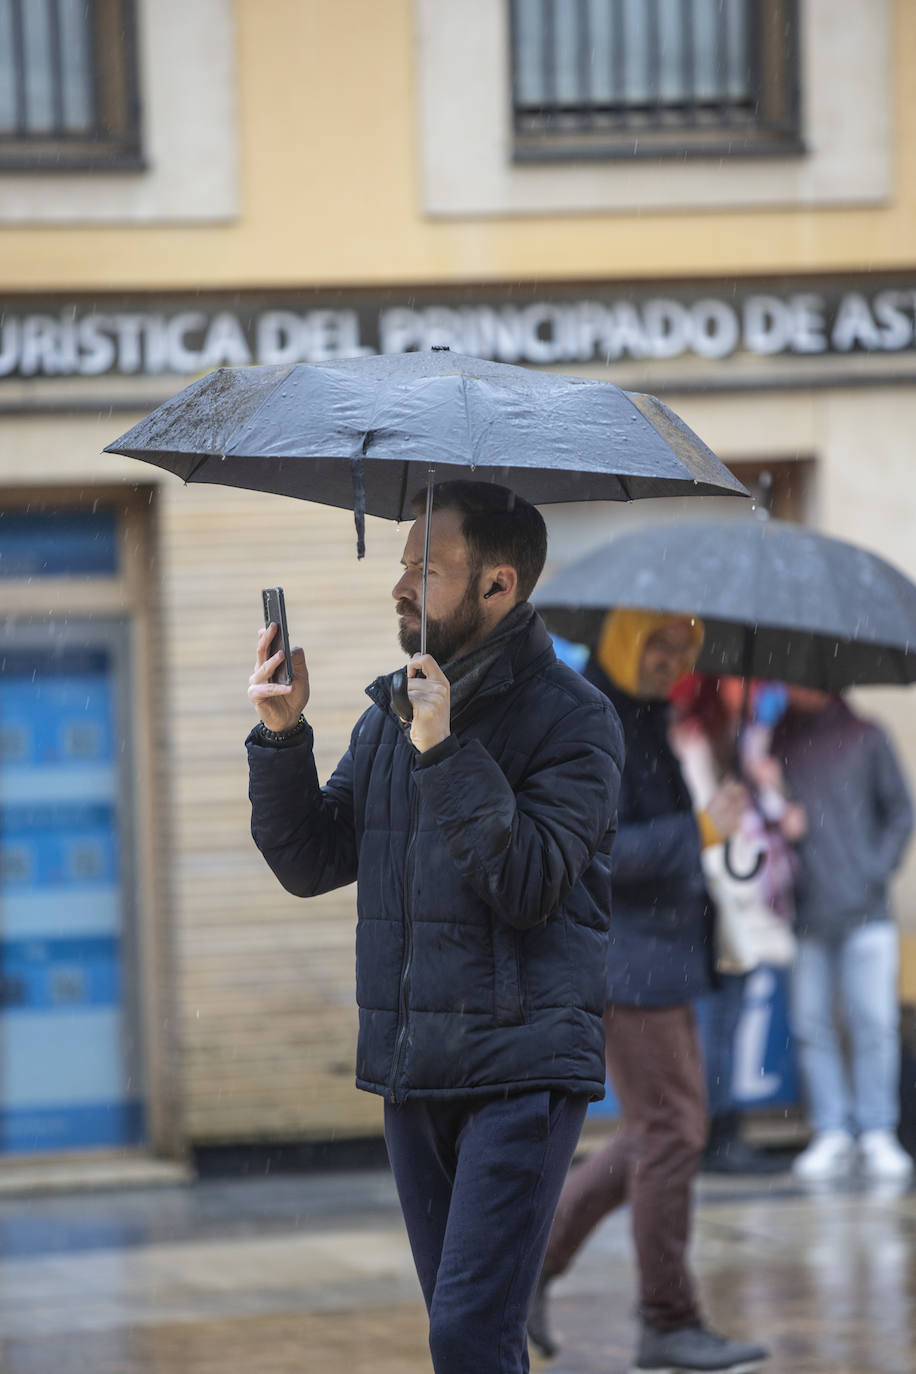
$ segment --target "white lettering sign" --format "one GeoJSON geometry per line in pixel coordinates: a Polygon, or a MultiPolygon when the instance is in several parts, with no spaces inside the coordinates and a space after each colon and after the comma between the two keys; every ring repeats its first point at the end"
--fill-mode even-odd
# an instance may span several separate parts
{"type": "Polygon", "coordinates": [[[455,351],[502,362],[552,365],[673,359],[690,355],[715,362],[742,353],[755,356],[848,354],[853,351],[893,353],[916,348],[916,288],[882,288],[872,295],[853,289],[833,299],[814,291],[752,293],[743,297],[682,299],[667,295],[635,299],[532,300],[491,304],[386,305],[376,310],[318,308],[302,311],[277,307],[247,313],[241,308],[155,310],[83,311],[73,307],[59,311],[0,312],[0,377],[96,376],[113,371],[122,375],[193,374],[254,363],[285,365],[447,346],[455,351]]]}

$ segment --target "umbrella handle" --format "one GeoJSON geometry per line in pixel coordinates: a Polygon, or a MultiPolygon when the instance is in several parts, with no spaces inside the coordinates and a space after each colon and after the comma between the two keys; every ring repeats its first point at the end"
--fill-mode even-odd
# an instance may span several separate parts
{"type": "Polygon", "coordinates": [[[731,840],[726,840],[724,848],[724,863],[727,871],[732,878],[738,881],[748,881],[755,877],[760,871],[767,855],[763,849],[758,852],[749,871],[745,873],[738,873],[733,866],[731,854],[731,840]]]}
{"type": "MultiPolygon", "coordinates": [[[[391,707],[402,720],[409,723],[413,718],[413,708],[407,688],[408,679],[407,670],[400,670],[392,674],[390,694],[391,707]]],[[[426,678],[424,673],[419,672],[414,676],[426,678]]]]}
{"type": "Polygon", "coordinates": [[[411,722],[413,718],[413,707],[407,689],[407,670],[399,670],[392,675],[391,682],[390,696],[391,706],[394,711],[403,721],[411,722]]]}

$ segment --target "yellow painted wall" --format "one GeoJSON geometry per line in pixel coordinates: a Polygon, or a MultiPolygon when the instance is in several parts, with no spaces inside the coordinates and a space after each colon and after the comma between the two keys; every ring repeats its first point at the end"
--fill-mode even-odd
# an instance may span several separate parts
{"type": "Polygon", "coordinates": [[[900,977],[899,982],[901,1003],[906,1006],[916,1006],[916,937],[904,934],[901,937],[900,962],[900,977]]]}
{"type": "Polygon", "coordinates": [[[637,215],[627,214],[443,222],[426,219],[420,214],[412,0],[236,0],[242,215],[231,225],[81,228],[71,226],[0,229],[0,291],[145,289],[310,284],[429,283],[455,281],[717,276],[896,268],[911,265],[916,224],[916,104],[909,66],[916,44],[916,3],[896,0],[894,18],[895,193],[887,208],[637,215]]]}

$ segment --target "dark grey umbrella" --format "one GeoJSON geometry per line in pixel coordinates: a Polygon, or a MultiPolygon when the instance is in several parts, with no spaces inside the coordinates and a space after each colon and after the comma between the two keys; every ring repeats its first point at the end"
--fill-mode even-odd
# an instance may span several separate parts
{"type": "MultiPolygon", "coordinates": [[[[705,444],[664,404],[652,396],[625,392],[611,383],[557,375],[473,358],[435,348],[429,352],[341,359],[321,364],[220,369],[185,388],[104,450],[152,462],[184,479],[277,493],[355,510],[358,556],[363,556],[365,513],[398,520],[408,517],[410,497],[426,482],[428,516],[434,478],[466,476],[507,486],[532,503],[636,499],[661,495],[749,494],[705,444]]],[[[424,558],[421,645],[426,650],[426,591],[424,558]]]]}
{"type": "Polygon", "coordinates": [[[550,629],[566,638],[593,646],[607,610],[618,605],[700,616],[707,630],[697,669],[724,675],[782,680],[835,692],[854,685],[913,682],[916,678],[916,584],[884,560],[856,545],[781,521],[757,516],[749,519],[677,522],[629,532],[570,564],[538,589],[533,598],[550,629]]]}
{"type": "MultiPolygon", "coordinates": [[[[916,584],[884,560],[852,544],[760,514],[748,520],[686,521],[626,533],[570,564],[536,591],[532,598],[551,631],[594,648],[607,611],[617,606],[699,616],[706,628],[697,670],[745,678],[745,716],[748,710],[751,678],[781,680],[834,692],[856,684],[909,683],[916,680],[916,584]]],[[[736,873],[726,844],[725,863],[734,878],[751,878],[760,869],[762,853],[747,874],[736,873]]]]}
{"type": "Polygon", "coordinates": [[[610,382],[555,375],[436,349],[429,352],[335,360],[315,365],[265,366],[219,370],[189,385],[104,450],[150,461],[187,481],[208,482],[273,492],[352,509],[364,486],[363,510],[393,520],[407,517],[409,497],[425,482],[431,465],[442,478],[474,474],[475,479],[503,484],[533,503],[629,499],[687,494],[748,494],[741,484],[689,428],[655,397],[625,392],[610,382]]]}

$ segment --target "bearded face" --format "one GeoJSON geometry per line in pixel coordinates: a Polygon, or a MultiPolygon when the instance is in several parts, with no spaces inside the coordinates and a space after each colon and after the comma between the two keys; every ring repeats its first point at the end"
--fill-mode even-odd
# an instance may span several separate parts
{"type": "MultiPolygon", "coordinates": [[[[461,601],[451,613],[440,619],[427,615],[427,652],[441,665],[448,663],[460,654],[463,648],[479,639],[484,621],[484,613],[478,595],[479,574],[473,572],[468,581],[461,601]]],[[[404,599],[397,602],[396,610],[399,620],[399,645],[408,656],[420,652],[420,609],[411,601],[404,599]]]]}

